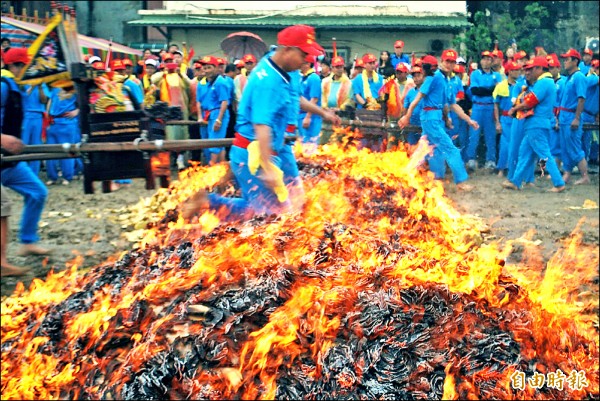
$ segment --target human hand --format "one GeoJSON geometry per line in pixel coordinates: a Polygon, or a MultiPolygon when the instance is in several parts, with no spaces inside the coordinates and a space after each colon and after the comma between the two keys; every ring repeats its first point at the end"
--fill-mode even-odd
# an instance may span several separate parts
{"type": "Polygon", "coordinates": [[[580,119],[578,118],[574,118],[570,126],[572,131],[573,130],[577,130],[579,127],[580,123],[580,119]]]}
{"type": "Polygon", "coordinates": [[[259,174],[259,178],[262,180],[266,187],[270,189],[274,189],[277,186],[278,182],[278,177],[275,171],[270,168],[263,168],[261,173],[259,174]]]}
{"type": "Polygon", "coordinates": [[[330,122],[334,125],[340,125],[341,123],[341,118],[332,110],[324,110],[323,119],[330,122]]]}
{"type": "Polygon", "coordinates": [[[501,134],[502,133],[502,129],[501,124],[500,122],[496,122],[495,127],[496,125],[496,132],[497,134],[501,134]]]}
{"type": "Polygon", "coordinates": [[[402,117],[401,117],[399,121],[398,122],[399,127],[403,129],[404,128],[408,125],[409,120],[406,115],[402,117]]]}
{"type": "Polygon", "coordinates": [[[23,143],[20,139],[10,135],[1,134],[1,139],[0,146],[10,153],[13,154],[17,154],[21,153],[24,147],[23,143]]]}
{"type": "Polygon", "coordinates": [[[305,118],[304,118],[302,123],[302,127],[306,129],[309,128],[311,121],[311,117],[307,114],[305,118]]]}
{"type": "Polygon", "coordinates": [[[215,120],[215,122],[213,126],[213,128],[215,131],[219,131],[222,125],[222,123],[220,119],[216,119],[218,120],[215,120]]]}
{"type": "Polygon", "coordinates": [[[479,125],[476,120],[469,119],[467,122],[469,126],[471,126],[474,130],[478,130],[479,129],[479,125]]]}
{"type": "Polygon", "coordinates": [[[451,130],[454,128],[453,123],[451,117],[447,117],[445,123],[447,128],[451,130]]]}

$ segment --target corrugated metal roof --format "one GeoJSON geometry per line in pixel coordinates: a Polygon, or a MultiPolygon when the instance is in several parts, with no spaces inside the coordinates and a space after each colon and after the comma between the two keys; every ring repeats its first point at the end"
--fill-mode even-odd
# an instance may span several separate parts
{"type": "Polygon", "coordinates": [[[442,28],[452,30],[461,30],[469,26],[466,16],[462,15],[450,16],[392,16],[386,15],[374,16],[270,16],[259,18],[255,15],[238,15],[234,17],[213,15],[209,16],[200,16],[174,15],[144,15],[142,19],[129,21],[128,25],[141,26],[195,27],[234,28],[254,27],[269,28],[280,28],[297,24],[306,24],[318,28],[342,28],[346,29],[355,28],[366,30],[385,28],[389,28],[409,30],[421,30],[435,28],[442,28]]]}

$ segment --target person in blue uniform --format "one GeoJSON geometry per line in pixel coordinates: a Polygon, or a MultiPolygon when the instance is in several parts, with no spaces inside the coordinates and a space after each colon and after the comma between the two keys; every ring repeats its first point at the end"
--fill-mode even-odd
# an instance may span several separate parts
{"type": "MultiPolygon", "coordinates": [[[[411,88],[404,99],[404,110],[406,111],[414,100],[419,92],[419,90],[425,79],[422,67],[420,66],[414,66],[411,70],[411,74],[416,87],[411,88]]],[[[423,102],[419,102],[414,109],[408,124],[415,126],[421,127],[420,114],[423,106],[423,102]]],[[[406,142],[411,145],[416,145],[418,142],[421,135],[419,132],[409,132],[406,136],[406,142]]],[[[392,143],[392,147],[396,144],[392,143]]]]}
{"type": "Polygon", "coordinates": [[[574,183],[577,185],[589,183],[588,168],[582,145],[582,139],[583,133],[581,120],[581,116],[584,110],[585,99],[587,92],[587,83],[584,74],[580,71],[578,66],[581,59],[580,53],[574,49],[570,49],[565,53],[560,56],[565,59],[563,64],[567,79],[561,99],[559,110],[558,119],[560,129],[561,155],[563,163],[563,178],[566,183],[570,182],[571,173],[574,167],[577,166],[582,177],[574,183]]]}
{"type": "Polygon", "coordinates": [[[514,117],[508,113],[513,104],[511,94],[513,88],[521,72],[521,68],[519,64],[513,61],[510,61],[505,64],[504,69],[507,75],[506,79],[496,86],[493,94],[494,100],[494,117],[496,125],[496,131],[500,132],[501,136],[499,146],[499,154],[497,167],[499,176],[504,176],[504,172],[508,167],[508,152],[511,129],[514,117]]]}
{"type": "MultiPolygon", "coordinates": [[[[305,61],[301,66],[300,71],[302,75],[301,80],[301,96],[317,106],[321,106],[322,88],[322,83],[320,78],[312,66],[316,62],[315,58],[309,55],[305,61]]],[[[310,154],[315,152],[317,147],[320,131],[321,133],[322,121],[320,115],[314,115],[310,112],[300,110],[297,123],[298,129],[303,142],[305,153],[310,154]]]]}
{"type": "MultiPolygon", "coordinates": [[[[599,108],[599,77],[598,73],[599,67],[599,60],[597,59],[591,61],[589,72],[586,77],[586,81],[588,86],[584,105],[584,109],[581,118],[582,124],[593,124],[597,121],[599,108]]],[[[584,151],[586,160],[589,162],[598,160],[598,131],[588,130],[583,130],[582,146],[584,151]]]]}
{"type": "Polygon", "coordinates": [[[438,62],[436,58],[430,55],[423,57],[421,65],[425,73],[426,78],[415,99],[410,105],[406,113],[399,121],[399,126],[403,128],[407,126],[413,113],[419,102],[424,101],[420,117],[423,130],[423,134],[434,148],[434,155],[430,160],[430,167],[436,176],[443,176],[443,171],[438,171],[447,163],[452,171],[458,190],[470,191],[474,188],[467,183],[468,176],[459,151],[445,131],[445,124],[443,118],[443,109],[447,105],[462,119],[475,129],[479,128],[478,123],[467,116],[464,112],[456,103],[448,87],[446,74],[450,74],[453,70],[456,63],[456,52],[451,50],[454,54],[453,60],[448,55],[449,50],[445,50],[446,57],[442,64],[443,72],[438,69],[438,62]],[[431,160],[437,161],[433,166],[431,160]]]}
{"type": "MultiPolygon", "coordinates": [[[[49,91],[46,83],[38,85],[25,85],[21,86],[24,109],[24,113],[21,139],[25,145],[38,145],[42,144],[43,116],[46,110],[46,104],[48,100],[49,91]]],[[[39,161],[29,161],[28,164],[35,174],[39,174],[41,162],[39,161]]]]}
{"type": "Polygon", "coordinates": [[[367,53],[361,58],[365,66],[363,71],[352,80],[352,88],[357,106],[358,109],[371,109],[378,106],[377,99],[379,96],[379,91],[383,85],[383,77],[376,72],[376,65],[377,59],[372,53],[367,53]]]}
{"type": "Polygon", "coordinates": [[[557,160],[557,165],[562,160],[561,153],[559,127],[558,121],[556,117],[558,113],[558,108],[559,108],[563,90],[566,82],[566,78],[560,74],[561,64],[557,55],[554,53],[547,56],[549,66],[549,70],[554,80],[557,91],[556,101],[555,102],[554,111],[551,122],[551,129],[549,133],[549,144],[551,151],[553,157],[557,160]]]}
{"type": "Polygon", "coordinates": [[[537,157],[544,163],[554,186],[550,192],[562,192],[565,188],[565,183],[554,159],[551,154],[548,139],[550,127],[556,96],[556,87],[549,71],[548,61],[545,56],[537,56],[529,61],[524,68],[530,71],[530,79],[533,83],[530,91],[525,97],[523,102],[516,105],[509,110],[509,114],[526,111],[523,125],[524,135],[519,151],[517,167],[513,178],[504,182],[503,187],[516,190],[520,189],[528,170],[537,157]]]}

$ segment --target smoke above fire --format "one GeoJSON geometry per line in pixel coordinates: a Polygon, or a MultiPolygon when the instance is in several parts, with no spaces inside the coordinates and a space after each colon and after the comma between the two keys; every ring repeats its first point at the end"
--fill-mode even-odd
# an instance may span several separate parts
{"type": "Polygon", "coordinates": [[[22,285],[2,303],[2,399],[478,399],[570,399],[599,398],[598,332],[593,323],[599,300],[580,297],[580,285],[598,278],[598,247],[583,244],[577,229],[549,261],[540,265],[511,259],[512,242],[502,246],[481,240],[482,221],[456,212],[441,183],[418,167],[422,154],[403,151],[375,153],[346,146],[325,145],[314,156],[298,158],[307,202],[301,211],[275,216],[258,216],[246,222],[225,222],[208,212],[196,222],[183,221],[176,209],[199,188],[216,186],[226,173],[226,166],[196,167],[180,174],[180,179],[150,199],[142,200],[133,213],[148,218],[136,246],[85,272],[78,271],[80,260],[43,280],[34,280],[27,291],[22,285]]]}

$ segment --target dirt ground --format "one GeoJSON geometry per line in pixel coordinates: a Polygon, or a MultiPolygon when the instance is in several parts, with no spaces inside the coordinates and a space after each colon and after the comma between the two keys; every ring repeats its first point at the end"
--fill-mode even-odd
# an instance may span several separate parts
{"type": "MultiPolygon", "coordinates": [[[[19,245],[16,239],[23,199],[16,193],[9,190],[15,214],[9,220],[11,241],[9,247],[9,260],[17,265],[33,267],[32,272],[25,280],[8,277],[1,280],[2,299],[12,293],[18,280],[22,280],[27,287],[33,278],[44,278],[50,269],[60,270],[65,269],[65,264],[77,255],[84,256],[84,267],[91,267],[105,260],[110,256],[130,249],[132,245],[121,235],[124,231],[118,210],[125,206],[135,204],[142,198],[151,197],[155,191],[144,189],[144,179],[134,179],[132,186],[107,194],[102,193],[100,183],[95,183],[96,194],[84,195],[82,181],[73,181],[70,186],[49,186],[49,195],[40,224],[41,245],[53,249],[52,255],[46,258],[37,256],[20,257],[15,254],[19,245]]],[[[458,211],[481,217],[491,229],[484,237],[486,241],[504,241],[524,236],[531,229],[536,231],[531,241],[538,241],[541,252],[546,261],[560,245],[560,240],[569,236],[580,220],[585,219],[581,227],[585,244],[599,245],[599,217],[597,208],[582,208],[586,200],[599,204],[599,179],[597,171],[591,174],[592,185],[575,186],[568,185],[567,190],[559,194],[545,192],[552,184],[544,176],[536,179],[536,187],[514,192],[501,187],[502,179],[483,170],[478,171],[471,175],[471,183],[477,188],[471,193],[458,192],[450,181],[445,185],[447,194],[454,202],[458,211]]],[[[45,179],[44,172],[40,176],[45,179]]]]}

